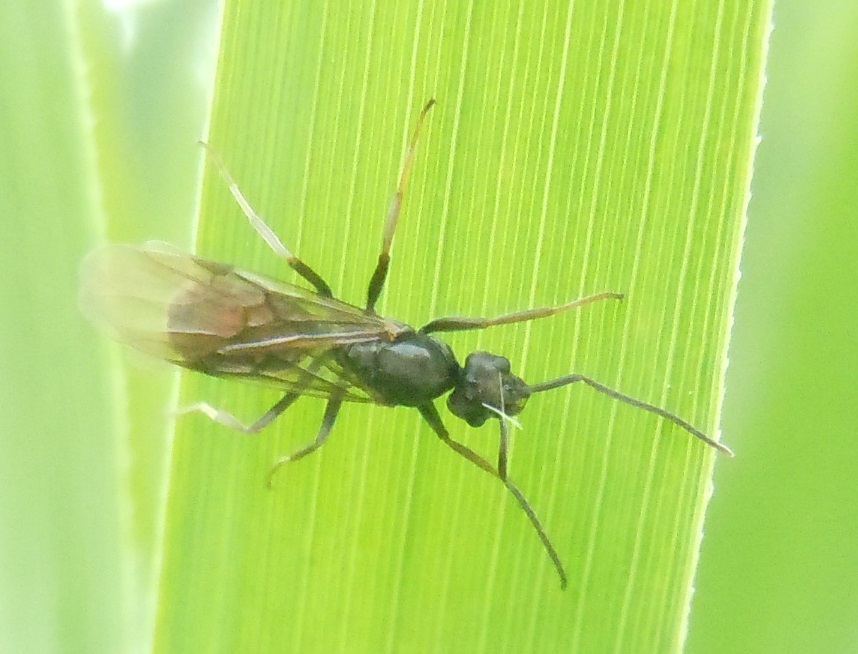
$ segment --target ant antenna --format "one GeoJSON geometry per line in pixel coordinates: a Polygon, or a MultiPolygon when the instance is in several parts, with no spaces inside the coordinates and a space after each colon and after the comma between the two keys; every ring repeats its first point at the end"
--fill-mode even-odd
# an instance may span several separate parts
{"type": "Polygon", "coordinates": [[[631,406],[644,410],[659,416],[673,423],[705,443],[731,457],[735,456],[731,449],[725,445],[714,440],[692,425],[678,416],[662,408],[624,394],[614,389],[604,385],[582,374],[571,374],[556,379],[528,386],[531,393],[538,393],[579,382],[583,382],[597,391],[631,406]]]}

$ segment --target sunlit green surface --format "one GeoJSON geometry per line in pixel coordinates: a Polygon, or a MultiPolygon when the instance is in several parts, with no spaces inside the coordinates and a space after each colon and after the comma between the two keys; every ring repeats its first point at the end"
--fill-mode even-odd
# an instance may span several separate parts
{"type": "MultiPolygon", "coordinates": [[[[767,6],[592,6],[540,5],[507,13],[491,5],[382,6],[346,15],[324,4],[294,3],[274,11],[227,6],[209,140],[218,149],[255,209],[347,300],[362,302],[408,133],[427,97],[438,99],[421,144],[381,310],[418,325],[436,314],[493,314],[607,289],[626,291],[629,299],[530,325],[450,337],[460,355],[477,346],[506,353],[529,380],[543,379],[576,369],[671,408],[713,431],[754,135],[767,6]]],[[[412,411],[348,406],[323,452],[282,472],[272,492],[263,487],[271,461],[312,439],[324,404],[307,398],[259,438],[242,438],[195,415],[179,422],[174,454],[156,642],[159,651],[217,648],[232,651],[484,650],[498,645],[511,651],[575,650],[666,651],[681,646],[713,453],[657,420],[577,388],[533,400],[514,441],[512,471],[545,522],[571,574],[564,594],[533,531],[498,483],[443,447],[412,411]]],[[[285,268],[252,233],[216,172],[210,169],[204,187],[198,252],[275,274],[285,268]]],[[[181,397],[188,403],[203,398],[250,421],[275,402],[276,393],[188,376],[181,397]]],[[[497,433],[451,424],[454,436],[492,457],[497,433]]]]}

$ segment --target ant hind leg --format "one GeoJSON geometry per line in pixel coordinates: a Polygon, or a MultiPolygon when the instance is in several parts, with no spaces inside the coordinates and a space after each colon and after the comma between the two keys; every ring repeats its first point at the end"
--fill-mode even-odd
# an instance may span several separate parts
{"type": "Polygon", "coordinates": [[[284,395],[276,404],[252,424],[247,425],[234,415],[205,402],[199,402],[178,410],[176,415],[182,415],[195,412],[202,413],[215,422],[231,429],[250,435],[257,434],[279,416],[300,397],[300,393],[290,392],[284,395]]]}
{"type": "Polygon", "coordinates": [[[325,297],[332,297],[332,292],[328,284],[311,268],[299,258],[288,250],[276,234],[254,210],[225,166],[221,158],[211,145],[203,141],[199,141],[227,184],[228,188],[253,228],[272,250],[300,275],[315,288],[318,294],[325,297]]]}

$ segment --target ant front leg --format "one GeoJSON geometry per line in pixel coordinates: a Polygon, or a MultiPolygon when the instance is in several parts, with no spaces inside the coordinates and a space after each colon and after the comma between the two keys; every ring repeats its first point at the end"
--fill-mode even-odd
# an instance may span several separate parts
{"type": "Polygon", "coordinates": [[[514,497],[519,505],[525,513],[536,531],[560,578],[561,589],[565,589],[567,585],[567,576],[561,560],[548,535],[531,505],[522,492],[508,477],[506,473],[506,449],[502,443],[502,454],[498,457],[504,468],[503,474],[495,470],[485,459],[468,447],[452,439],[442,421],[434,404],[430,403],[425,405],[417,407],[423,417],[445,444],[462,456],[501,481],[514,497]]]}
{"type": "Polygon", "coordinates": [[[433,320],[426,325],[420,328],[420,332],[426,334],[434,332],[449,332],[484,329],[488,327],[529,321],[550,316],[601,300],[608,299],[623,300],[624,294],[612,292],[604,292],[582,298],[560,305],[532,309],[505,314],[494,318],[472,317],[446,317],[433,320]]]}

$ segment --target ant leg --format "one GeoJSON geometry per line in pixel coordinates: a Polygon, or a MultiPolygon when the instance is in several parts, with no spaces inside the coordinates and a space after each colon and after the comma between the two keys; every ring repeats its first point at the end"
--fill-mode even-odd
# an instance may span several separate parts
{"type": "Polygon", "coordinates": [[[565,590],[567,586],[567,576],[561,560],[549,538],[547,533],[538,518],[535,512],[522,492],[510,479],[504,479],[504,484],[516,499],[519,505],[524,511],[530,520],[537,533],[559,576],[561,590],[565,590]]]}
{"type": "Polygon", "coordinates": [[[624,298],[624,293],[604,292],[574,300],[561,305],[531,309],[502,315],[494,318],[470,317],[445,317],[433,320],[419,330],[420,333],[463,331],[481,329],[493,326],[523,322],[546,317],[604,299],[615,299],[620,300],[624,298]]]}
{"type": "Polygon", "coordinates": [[[449,446],[462,456],[493,476],[500,478],[498,472],[481,456],[466,446],[450,438],[449,434],[438,413],[437,409],[433,403],[428,404],[417,407],[422,416],[443,442],[449,446]]]}
{"type": "Polygon", "coordinates": [[[226,182],[230,191],[253,228],[272,250],[300,275],[315,288],[318,294],[325,297],[332,297],[332,292],[328,284],[313,270],[305,263],[287,249],[279,238],[273,231],[253,209],[226,168],[221,158],[214,148],[204,141],[197,141],[205,150],[226,182]]]}
{"type": "Polygon", "coordinates": [[[234,430],[247,434],[256,434],[267,426],[287,409],[293,403],[300,397],[300,393],[288,392],[278,402],[251,425],[246,425],[232,414],[217,408],[205,402],[199,402],[178,410],[175,414],[180,415],[195,412],[202,413],[215,422],[234,430]]]}
{"type": "Polygon", "coordinates": [[[435,99],[430,99],[420,113],[404,162],[397,189],[388,212],[383,233],[383,246],[375,269],[368,285],[366,312],[370,314],[375,314],[375,305],[383,288],[388,273],[392,243],[405,191],[412,167],[419,135],[426,115],[435,103],[435,99]]]}
{"type": "Polygon", "coordinates": [[[675,424],[689,433],[712,447],[717,449],[731,457],[735,456],[729,447],[712,439],[689,423],[678,416],[662,408],[627,395],[600,383],[584,375],[578,374],[571,374],[556,379],[528,386],[532,394],[579,382],[583,382],[592,388],[612,398],[634,407],[644,410],[659,416],[675,424]]]}
{"type": "Polygon", "coordinates": [[[272,488],[274,476],[280,468],[288,463],[301,459],[310,454],[322,446],[327,439],[333,426],[342,403],[342,396],[334,396],[328,401],[320,428],[313,442],[287,456],[282,457],[275,462],[270,471],[268,477],[268,487],[272,488]]]}
{"type": "Polygon", "coordinates": [[[502,418],[499,421],[500,432],[498,456],[498,473],[500,478],[505,481],[508,477],[508,432],[506,423],[502,418]]]}
{"type": "Polygon", "coordinates": [[[522,492],[508,477],[505,469],[503,475],[493,469],[485,459],[468,447],[452,439],[442,421],[434,404],[431,403],[417,407],[423,417],[443,442],[459,454],[493,476],[499,479],[511,493],[527,516],[536,531],[560,578],[561,589],[565,589],[567,585],[567,576],[559,556],[534,510],[522,492]]]}
{"type": "Polygon", "coordinates": [[[498,373],[500,405],[499,411],[500,415],[499,424],[500,431],[499,436],[498,463],[498,474],[502,480],[506,480],[508,475],[508,445],[509,443],[508,430],[506,422],[506,412],[504,395],[503,390],[503,382],[502,375],[498,373]]]}

